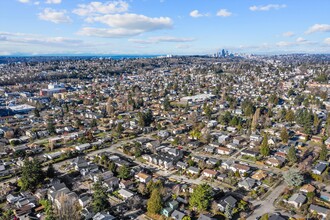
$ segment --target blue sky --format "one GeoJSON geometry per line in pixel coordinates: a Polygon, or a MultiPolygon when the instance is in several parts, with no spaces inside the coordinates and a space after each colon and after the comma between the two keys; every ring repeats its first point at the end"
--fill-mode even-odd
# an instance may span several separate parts
{"type": "Polygon", "coordinates": [[[330,53],[330,1],[326,0],[215,0],[116,0],[112,1],[96,0],[0,0],[0,55],[27,54],[31,55],[54,54],[187,54],[212,54],[223,48],[236,53],[294,53],[298,52],[315,53],[330,53]]]}

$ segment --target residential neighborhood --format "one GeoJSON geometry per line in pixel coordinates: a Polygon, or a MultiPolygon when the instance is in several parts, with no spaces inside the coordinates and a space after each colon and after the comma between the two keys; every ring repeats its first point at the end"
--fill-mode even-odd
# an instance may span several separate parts
{"type": "Polygon", "coordinates": [[[0,219],[91,219],[95,220],[126,219],[148,220],[152,219],[199,220],[222,219],[330,219],[330,187],[329,162],[330,136],[329,55],[297,55],[267,56],[182,56],[122,59],[101,58],[89,58],[15,62],[0,65],[0,200],[0,219]]]}

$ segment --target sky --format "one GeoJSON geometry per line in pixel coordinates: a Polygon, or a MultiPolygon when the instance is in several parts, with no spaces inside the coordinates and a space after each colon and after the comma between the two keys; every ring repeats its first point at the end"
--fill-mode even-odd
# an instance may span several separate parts
{"type": "Polygon", "coordinates": [[[273,54],[294,53],[330,53],[330,0],[178,0],[35,0],[0,0],[0,55],[49,55],[53,54],[92,55],[130,54],[134,55],[161,54],[186,55],[199,54],[213,54],[223,48],[235,53],[273,54]]]}

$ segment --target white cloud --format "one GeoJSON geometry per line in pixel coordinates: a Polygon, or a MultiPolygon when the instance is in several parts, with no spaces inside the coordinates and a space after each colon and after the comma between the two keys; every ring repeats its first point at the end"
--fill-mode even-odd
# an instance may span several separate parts
{"type": "Polygon", "coordinates": [[[128,11],[129,5],[127,2],[121,1],[115,1],[111,2],[104,3],[100,2],[91,2],[88,4],[82,4],[78,5],[78,8],[74,9],[73,12],[74,13],[81,16],[88,16],[93,15],[98,13],[103,14],[109,14],[120,13],[128,11]]]}
{"type": "Polygon", "coordinates": [[[262,5],[258,6],[255,5],[248,8],[252,11],[268,11],[272,9],[277,9],[275,10],[279,9],[288,7],[284,4],[270,4],[266,5],[262,5]]]}
{"type": "Polygon", "coordinates": [[[324,41],[325,44],[330,45],[330,38],[326,38],[324,41]]]}
{"type": "Polygon", "coordinates": [[[189,15],[192,17],[196,18],[200,17],[209,16],[209,14],[207,13],[203,14],[201,13],[197,10],[192,10],[194,11],[191,11],[189,15]]]}
{"type": "Polygon", "coordinates": [[[295,41],[289,42],[283,41],[276,43],[276,46],[283,47],[299,46],[302,45],[312,45],[317,43],[313,42],[312,42],[305,39],[301,37],[298,37],[295,41]]]}
{"type": "Polygon", "coordinates": [[[308,30],[304,33],[309,34],[317,32],[330,32],[330,25],[328,24],[316,24],[314,25],[308,29],[308,30]]]}
{"type": "Polygon", "coordinates": [[[296,40],[297,43],[303,43],[308,41],[301,37],[298,37],[296,40]]]}
{"type": "Polygon", "coordinates": [[[191,45],[184,44],[183,44],[176,45],[176,48],[179,49],[187,49],[191,48],[191,45]]]}
{"type": "Polygon", "coordinates": [[[38,35],[36,35],[21,33],[0,32],[0,41],[13,43],[30,44],[46,45],[49,46],[53,45],[58,46],[78,46],[83,44],[85,43],[81,40],[74,39],[61,37],[46,37],[38,35]]]}
{"type": "Polygon", "coordinates": [[[108,38],[122,38],[131,36],[135,36],[143,33],[145,31],[139,30],[134,30],[119,28],[114,29],[98,28],[88,27],[84,27],[77,33],[80,35],[88,36],[92,36],[108,38]]]}
{"type": "Polygon", "coordinates": [[[130,43],[131,42],[142,44],[150,44],[166,42],[181,42],[181,43],[194,41],[196,39],[192,38],[184,38],[168,36],[159,36],[157,37],[151,37],[145,40],[141,39],[129,39],[130,43]]]}
{"type": "Polygon", "coordinates": [[[18,0],[19,2],[24,3],[29,3],[31,1],[29,0],[18,0]]]}
{"type": "Polygon", "coordinates": [[[127,13],[123,14],[119,14],[109,15],[111,14],[100,16],[90,17],[85,20],[91,23],[95,22],[99,22],[107,25],[113,28],[111,29],[97,28],[87,27],[82,29],[79,34],[91,36],[110,37],[121,37],[138,35],[142,33],[152,31],[164,29],[168,29],[172,28],[172,24],[173,24],[172,20],[168,17],[148,17],[144,15],[132,14],[127,13]],[[92,32],[95,31],[95,33],[92,32]]]}
{"type": "Polygon", "coordinates": [[[295,42],[289,42],[281,41],[275,44],[280,47],[284,47],[291,46],[295,44],[295,42]]]}
{"type": "Polygon", "coordinates": [[[59,11],[49,8],[45,8],[44,11],[38,14],[39,19],[52,22],[57,24],[60,23],[69,23],[72,21],[70,17],[67,15],[65,14],[67,13],[66,10],[57,10],[59,11]]]}
{"type": "Polygon", "coordinates": [[[62,0],[46,0],[46,4],[60,4],[62,0]]]}
{"type": "Polygon", "coordinates": [[[224,17],[228,17],[232,15],[233,14],[226,9],[221,9],[217,12],[217,16],[224,17]]]}
{"type": "Polygon", "coordinates": [[[294,33],[289,31],[290,32],[284,32],[282,35],[282,36],[287,37],[291,37],[295,35],[294,33]]]}

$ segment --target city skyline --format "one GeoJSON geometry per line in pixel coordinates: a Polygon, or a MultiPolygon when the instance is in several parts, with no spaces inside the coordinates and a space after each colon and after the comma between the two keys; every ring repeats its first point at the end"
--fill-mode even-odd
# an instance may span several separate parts
{"type": "Polygon", "coordinates": [[[9,55],[78,54],[170,54],[179,55],[202,54],[212,54],[223,48],[233,52],[242,53],[272,54],[277,53],[330,53],[330,25],[327,10],[330,6],[330,2],[305,0],[297,2],[289,1],[240,1],[234,2],[209,0],[183,1],[165,0],[94,1],[86,0],[71,1],[67,0],[5,0],[0,2],[0,10],[1,18],[4,22],[0,24],[0,55],[9,55]]]}

